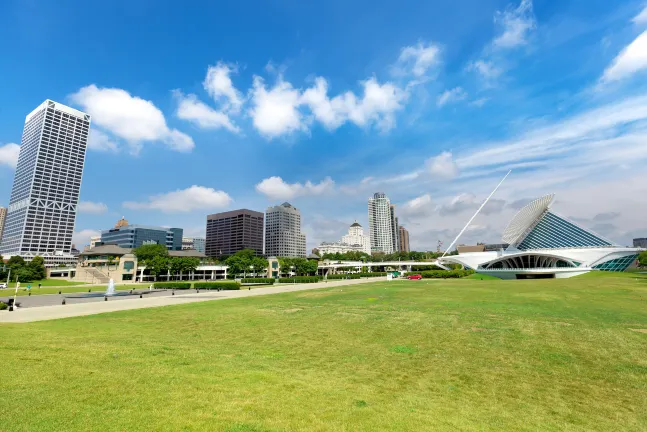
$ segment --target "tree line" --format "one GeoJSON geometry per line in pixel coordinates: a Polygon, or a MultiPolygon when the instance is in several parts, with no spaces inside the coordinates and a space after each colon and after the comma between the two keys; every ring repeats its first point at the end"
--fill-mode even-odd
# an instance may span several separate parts
{"type": "Polygon", "coordinates": [[[6,264],[2,264],[4,260],[0,254],[0,281],[5,281],[11,272],[11,280],[13,281],[17,280],[21,282],[29,282],[46,279],[46,272],[43,258],[39,256],[34,257],[28,264],[21,256],[13,256],[8,260],[6,264]]]}

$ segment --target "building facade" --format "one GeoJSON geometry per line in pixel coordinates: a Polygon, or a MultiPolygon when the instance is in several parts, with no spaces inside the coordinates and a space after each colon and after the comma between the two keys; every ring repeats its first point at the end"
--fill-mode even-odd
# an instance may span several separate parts
{"type": "Polygon", "coordinates": [[[90,241],[89,246],[90,249],[96,247],[98,242],[99,244],[101,241],[101,235],[97,236],[94,236],[90,237],[90,241]]]}
{"type": "Polygon", "coordinates": [[[210,257],[228,256],[244,249],[250,249],[254,250],[257,256],[263,255],[263,235],[264,217],[263,213],[246,209],[230,211],[214,214],[207,216],[205,254],[210,257]]]}
{"type": "Polygon", "coordinates": [[[347,235],[346,235],[341,238],[341,242],[346,244],[353,245],[361,245],[361,251],[371,255],[371,244],[370,237],[364,234],[363,228],[356,220],[349,228],[347,235]]]}
{"type": "Polygon", "coordinates": [[[4,226],[6,218],[7,210],[5,207],[0,207],[0,242],[2,238],[3,229],[4,231],[4,226]]]}
{"type": "Polygon", "coordinates": [[[392,232],[393,252],[397,252],[399,249],[399,221],[395,211],[395,205],[392,204],[390,207],[390,214],[391,220],[392,232]]]}
{"type": "Polygon", "coordinates": [[[633,246],[637,248],[643,248],[647,249],[647,238],[636,238],[634,239],[633,240],[633,246]]]}
{"type": "Polygon", "coordinates": [[[396,227],[395,210],[391,205],[389,198],[383,193],[375,193],[368,201],[368,212],[371,252],[393,253],[397,249],[396,244],[396,227]]]}
{"type": "Polygon", "coordinates": [[[26,117],[17,166],[0,249],[0,253],[5,256],[20,255],[28,260],[37,255],[42,256],[47,264],[66,263],[71,256],[72,240],[84,166],[89,131],[91,119],[89,115],[51,100],[46,100],[26,117]]]}
{"type": "Polygon", "coordinates": [[[126,225],[120,227],[102,231],[101,236],[101,243],[105,245],[117,245],[123,248],[135,248],[149,244],[156,244],[165,245],[168,250],[177,251],[182,249],[182,239],[183,229],[179,228],[169,228],[138,225],[126,225]]]}
{"type": "Polygon", "coordinates": [[[306,236],[301,231],[301,216],[300,211],[289,203],[286,202],[280,205],[268,208],[266,212],[265,243],[265,253],[268,256],[285,257],[306,257],[306,236]]]}
{"type": "Polygon", "coordinates": [[[182,237],[182,250],[195,250],[204,253],[205,251],[205,239],[197,237],[182,237]]]}
{"type": "Polygon", "coordinates": [[[399,248],[398,250],[402,252],[410,252],[409,236],[409,232],[408,231],[405,227],[401,226],[399,226],[399,234],[398,238],[399,242],[399,248]]]}
{"type": "Polygon", "coordinates": [[[326,254],[344,253],[353,252],[365,252],[362,246],[357,244],[353,245],[347,243],[341,242],[321,242],[319,246],[317,246],[318,254],[322,257],[326,254]]]}

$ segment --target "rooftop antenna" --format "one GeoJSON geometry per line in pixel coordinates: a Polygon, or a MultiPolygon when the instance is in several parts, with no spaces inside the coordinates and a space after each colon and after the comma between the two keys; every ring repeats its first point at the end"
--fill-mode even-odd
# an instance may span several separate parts
{"type": "Polygon", "coordinates": [[[454,240],[450,245],[445,251],[441,257],[444,257],[447,253],[454,245],[469,226],[472,222],[489,200],[495,193],[511,172],[513,170],[509,170],[507,174],[503,178],[495,188],[481,205],[476,212],[472,217],[454,240]]]}

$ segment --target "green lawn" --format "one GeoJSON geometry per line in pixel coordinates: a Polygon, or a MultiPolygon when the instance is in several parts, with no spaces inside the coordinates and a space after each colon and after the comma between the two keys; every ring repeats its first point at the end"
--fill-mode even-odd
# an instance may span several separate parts
{"type": "Polygon", "coordinates": [[[599,275],[563,280],[511,281],[487,280],[437,280],[382,282],[285,294],[130,311],[29,324],[0,326],[0,355],[5,373],[0,391],[0,407],[4,417],[3,430],[43,431],[70,430],[340,431],[507,431],[647,431],[647,276],[599,275]]]}
{"type": "MultiPolygon", "coordinates": [[[[37,287],[40,282],[42,287],[62,287],[69,286],[82,285],[86,282],[81,282],[69,281],[65,279],[44,279],[40,280],[31,282],[20,282],[20,287],[25,287],[28,285],[32,285],[32,287],[37,287]]],[[[15,282],[9,282],[9,288],[15,288],[15,282]]],[[[7,282],[4,280],[0,282],[7,282]]]]}
{"type": "MultiPolygon", "coordinates": [[[[32,284],[31,290],[26,289],[26,284],[21,284],[17,294],[19,296],[27,296],[30,291],[32,296],[36,295],[57,294],[60,292],[63,294],[86,292],[90,289],[94,292],[99,292],[107,290],[107,285],[79,286],[44,287],[39,289],[36,284],[32,284]]],[[[143,289],[149,286],[149,284],[118,284],[114,287],[118,290],[143,289]]],[[[15,292],[15,286],[14,288],[0,289],[0,298],[9,297],[13,297],[15,292]]]]}

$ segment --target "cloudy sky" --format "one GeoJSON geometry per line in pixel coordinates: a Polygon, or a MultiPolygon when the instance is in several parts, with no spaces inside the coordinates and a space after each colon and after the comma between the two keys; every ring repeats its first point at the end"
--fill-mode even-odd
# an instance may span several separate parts
{"type": "Polygon", "coordinates": [[[191,235],[203,235],[207,213],[246,207],[258,211],[287,200],[301,209],[309,249],[322,240],[337,240],[355,219],[367,227],[367,197],[380,190],[391,198],[416,250],[435,249],[439,239],[447,245],[508,169],[513,172],[467,233],[463,241],[497,241],[509,218],[526,202],[547,193],[557,193],[553,210],[619,243],[628,245],[633,237],[647,235],[647,5],[644,1],[570,0],[340,1],[312,3],[294,0],[219,2],[117,1],[83,5],[70,1],[49,2],[6,0],[0,6],[0,206],[8,203],[25,115],[47,98],[81,109],[94,116],[74,240],[81,246],[90,235],[111,226],[123,215],[132,223],[182,227],[191,235]]]}

